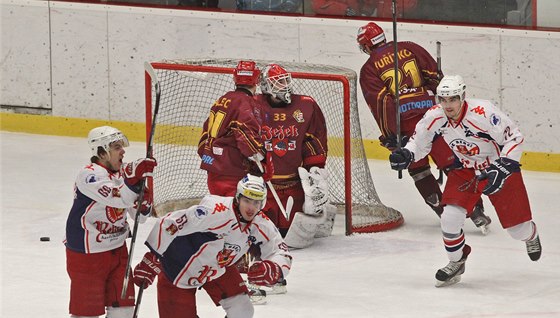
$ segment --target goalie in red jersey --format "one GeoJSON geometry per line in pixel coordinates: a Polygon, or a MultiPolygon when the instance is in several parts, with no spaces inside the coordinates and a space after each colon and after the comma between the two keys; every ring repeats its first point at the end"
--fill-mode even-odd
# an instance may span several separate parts
{"type": "MultiPolygon", "coordinates": [[[[396,108],[395,99],[394,42],[387,43],[383,29],[371,22],[358,29],[357,41],[362,51],[370,56],[360,70],[360,83],[363,95],[377,123],[382,134],[379,138],[381,145],[391,151],[395,150],[397,146],[396,108]]],[[[426,50],[414,42],[398,42],[399,92],[402,147],[413,134],[417,123],[431,107],[436,104],[434,93],[443,75],[438,69],[437,63],[426,50]]],[[[428,205],[440,216],[443,210],[441,203],[442,193],[436,179],[430,169],[428,157],[427,156],[408,166],[408,171],[413,180],[418,191],[428,205]]],[[[437,166],[446,173],[460,164],[449,147],[439,135],[434,139],[432,149],[429,154],[437,166]]],[[[484,212],[481,199],[469,215],[476,226],[486,235],[491,220],[484,212]]]]}
{"type": "MultiPolygon", "coordinates": [[[[210,194],[225,196],[233,196],[236,191],[238,181],[250,170],[259,170],[253,167],[265,158],[265,154],[260,134],[261,117],[260,107],[253,98],[259,78],[260,72],[254,61],[240,61],[235,68],[233,75],[233,80],[235,84],[235,90],[228,92],[214,102],[210,110],[210,114],[204,125],[198,148],[198,153],[201,158],[201,169],[207,170],[208,176],[207,184],[210,194]]],[[[264,162],[265,170],[272,172],[273,168],[264,162]]],[[[267,179],[266,174],[262,177],[267,179]]]]}
{"type": "Polygon", "coordinates": [[[266,214],[276,224],[289,247],[302,248],[311,245],[315,237],[330,235],[336,212],[334,206],[328,204],[328,196],[327,177],[325,167],[327,156],[327,130],[324,116],[319,106],[312,97],[292,93],[292,77],[284,68],[276,64],[269,64],[262,70],[260,86],[263,94],[256,97],[257,101],[261,104],[263,120],[261,130],[261,136],[267,153],[271,155],[274,171],[271,183],[280,200],[278,205],[270,190],[265,210],[266,214]],[[280,204],[286,210],[288,217],[281,211],[280,204]],[[293,206],[287,202],[293,202],[293,206]]]}

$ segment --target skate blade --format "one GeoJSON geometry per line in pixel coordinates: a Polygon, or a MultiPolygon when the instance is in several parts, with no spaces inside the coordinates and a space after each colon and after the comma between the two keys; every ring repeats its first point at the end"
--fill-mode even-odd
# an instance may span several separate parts
{"type": "Polygon", "coordinates": [[[263,305],[267,304],[266,296],[250,296],[250,300],[253,305],[263,305]]]}
{"type": "Polygon", "coordinates": [[[265,289],[268,295],[272,295],[285,294],[287,293],[287,287],[284,285],[274,285],[273,287],[269,289],[270,290],[265,289]]]}
{"type": "Polygon", "coordinates": [[[487,235],[490,231],[489,225],[483,225],[479,227],[480,230],[483,235],[487,235]]]}
{"type": "Polygon", "coordinates": [[[456,283],[460,282],[461,278],[461,275],[458,275],[446,281],[442,281],[436,280],[436,282],[435,287],[439,288],[440,287],[444,287],[456,284],[456,283]]]}

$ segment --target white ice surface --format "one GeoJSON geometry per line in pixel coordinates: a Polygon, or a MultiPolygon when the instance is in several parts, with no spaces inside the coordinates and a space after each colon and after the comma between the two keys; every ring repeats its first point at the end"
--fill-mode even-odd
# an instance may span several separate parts
{"type": "MultiPolygon", "coordinates": [[[[465,228],[466,240],[473,248],[461,283],[447,288],[434,288],[436,270],[448,263],[442,244],[438,219],[421,200],[408,176],[399,181],[385,161],[371,161],[370,165],[378,193],[384,203],[401,211],[405,218],[405,225],[390,232],[344,236],[343,217],[338,214],[334,235],[317,241],[311,248],[293,251],[294,261],[292,271],[288,278],[288,294],[268,296],[268,304],[256,307],[255,317],[271,318],[330,317],[560,317],[560,174],[524,171],[524,176],[543,247],[543,256],[537,263],[529,260],[523,242],[513,240],[500,226],[496,214],[486,199],[487,212],[493,221],[490,234],[484,238],[468,219],[465,228]]],[[[72,202],[74,178],[81,167],[88,162],[89,153],[85,139],[0,132],[1,152],[1,310],[0,317],[68,317],[69,281],[65,267],[65,249],[62,243],[66,218],[72,202]],[[50,236],[51,242],[39,242],[41,236],[50,236]]],[[[214,306],[203,290],[198,292],[198,310],[200,318],[225,317],[222,309],[214,306]]],[[[139,317],[157,317],[156,291],[153,285],[145,291],[139,317]]],[[[143,242],[153,223],[153,219],[140,227],[133,264],[137,263],[146,250],[143,242]]],[[[145,155],[142,143],[132,143],[125,158],[130,160],[145,155]]]]}

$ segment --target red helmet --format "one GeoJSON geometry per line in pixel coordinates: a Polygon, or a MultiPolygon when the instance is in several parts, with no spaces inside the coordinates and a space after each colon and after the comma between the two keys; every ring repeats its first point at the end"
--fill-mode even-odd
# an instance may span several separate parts
{"type": "Polygon", "coordinates": [[[258,82],[259,77],[260,75],[260,71],[257,67],[255,62],[251,61],[239,61],[234,71],[233,75],[234,83],[237,85],[242,85],[255,86],[258,82]]]}
{"type": "Polygon", "coordinates": [[[370,22],[364,26],[360,27],[358,31],[357,40],[360,48],[364,53],[366,47],[371,47],[383,42],[385,42],[385,35],[383,29],[373,22],[370,22]]]}
{"type": "Polygon", "coordinates": [[[288,104],[292,103],[291,102],[292,84],[292,79],[291,74],[287,72],[284,68],[277,64],[269,64],[264,68],[262,72],[262,76],[260,85],[262,93],[271,95],[276,98],[281,100],[288,104]]]}

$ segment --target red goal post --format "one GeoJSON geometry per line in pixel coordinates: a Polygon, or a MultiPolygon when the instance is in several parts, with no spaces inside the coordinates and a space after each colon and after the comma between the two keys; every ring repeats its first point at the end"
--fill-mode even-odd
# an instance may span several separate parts
{"type": "MultiPolygon", "coordinates": [[[[156,128],[153,138],[153,152],[159,163],[153,178],[154,205],[158,215],[195,204],[207,193],[206,172],[200,169],[200,159],[196,151],[203,124],[208,116],[210,107],[216,99],[234,88],[232,77],[233,69],[239,60],[232,59],[187,59],[151,63],[158,77],[161,91],[161,96],[156,128]]],[[[356,90],[357,75],[353,70],[328,65],[254,60],[260,68],[270,63],[279,63],[293,75],[294,93],[312,96],[324,112],[327,125],[329,150],[326,168],[329,173],[329,190],[331,201],[345,215],[346,234],[384,231],[400,226],[404,221],[401,213],[381,203],[374,186],[361,136],[356,90]]],[[[147,71],[145,77],[146,111],[146,132],[149,137],[151,127],[154,84],[147,71]]]]}

